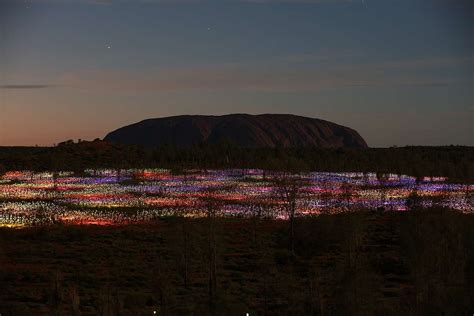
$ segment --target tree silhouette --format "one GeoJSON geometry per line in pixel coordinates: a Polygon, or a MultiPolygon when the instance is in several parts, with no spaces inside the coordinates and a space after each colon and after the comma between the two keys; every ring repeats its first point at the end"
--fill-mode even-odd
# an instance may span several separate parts
{"type": "Polygon", "coordinates": [[[207,245],[208,261],[208,288],[209,308],[212,315],[216,314],[217,286],[217,267],[216,232],[215,221],[223,205],[221,200],[216,197],[217,188],[209,188],[205,190],[200,198],[203,204],[207,222],[207,233],[208,241],[207,245]]]}
{"type": "Polygon", "coordinates": [[[302,177],[298,176],[293,176],[285,173],[274,178],[274,186],[277,194],[280,199],[283,210],[288,220],[289,224],[289,242],[290,250],[293,255],[295,254],[294,243],[295,219],[297,215],[298,207],[298,203],[301,196],[301,192],[306,182],[302,177]]]}

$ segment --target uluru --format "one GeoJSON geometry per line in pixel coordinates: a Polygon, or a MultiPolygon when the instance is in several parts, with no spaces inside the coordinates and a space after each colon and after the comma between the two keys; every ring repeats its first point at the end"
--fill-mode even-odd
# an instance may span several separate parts
{"type": "Polygon", "coordinates": [[[213,144],[224,141],[228,141],[242,147],[305,147],[338,148],[344,147],[357,148],[367,148],[367,142],[353,129],[327,121],[319,119],[286,114],[263,114],[259,115],[241,114],[230,114],[219,116],[195,115],[187,115],[148,119],[118,129],[109,133],[103,140],[115,143],[154,146],[164,145],[189,146],[205,142],[213,144]]]}

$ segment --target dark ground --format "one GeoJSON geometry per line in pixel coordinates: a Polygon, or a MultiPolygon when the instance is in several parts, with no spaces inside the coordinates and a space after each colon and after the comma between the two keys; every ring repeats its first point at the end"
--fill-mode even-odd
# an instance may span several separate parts
{"type": "MultiPolygon", "coordinates": [[[[224,315],[306,315],[471,315],[474,311],[474,216],[443,210],[431,209],[406,213],[364,212],[299,219],[296,224],[296,239],[295,256],[288,251],[287,222],[267,220],[256,222],[250,219],[216,219],[216,270],[217,280],[215,314],[224,315]]],[[[209,248],[207,219],[182,220],[174,217],[148,225],[115,227],[79,226],[38,227],[19,230],[0,229],[0,315],[152,315],[155,309],[159,315],[206,315],[210,313],[208,296],[209,248]],[[188,267],[187,286],[184,279],[186,262],[188,267]]]]}

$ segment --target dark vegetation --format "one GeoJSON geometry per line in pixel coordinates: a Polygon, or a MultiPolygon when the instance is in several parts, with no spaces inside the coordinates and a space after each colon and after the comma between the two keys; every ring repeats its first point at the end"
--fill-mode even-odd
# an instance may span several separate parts
{"type": "Polygon", "coordinates": [[[87,168],[169,168],[179,172],[184,169],[195,168],[203,169],[210,168],[258,168],[274,170],[303,171],[355,172],[373,172],[406,174],[414,176],[445,176],[456,182],[469,183],[474,182],[474,148],[461,146],[380,148],[360,149],[341,148],[337,149],[299,148],[244,148],[225,142],[214,145],[204,143],[186,147],[179,147],[168,145],[157,147],[147,147],[113,144],[97,140],[96,141],[75,143],[71,141],[63,143],[55,147],[0,147],[0,170],[70,170],[79,172],[87,168]]]}
{"type": "Polygon", "coordinates": [[[36,227],[19,230],[0,229],[0,314],[6,315],[151,315],[155,309],[159,315],[244,315],[255,315],[470,315],[474,308],[474,216],[441,209],[430,209],[403,213],[389,212],[361,212],[295,219],[294,242],[293,249],[288,247],[288,222],[260,219],[234,219],[213,217],[214,210],[219,207],[210,197],[208,201],[208,217],[199,219],[167,218],[148,225],[109,227],[87,226],[66,226],[36,227]]]}

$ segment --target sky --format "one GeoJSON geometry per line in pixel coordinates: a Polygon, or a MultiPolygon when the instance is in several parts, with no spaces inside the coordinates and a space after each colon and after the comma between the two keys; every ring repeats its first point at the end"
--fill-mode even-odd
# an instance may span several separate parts
{"type": "Polygon", "coordinates": [[[474,145],[474,36],[474,4],[467,0],[156,0],[0,0],[0,145],[51,145],[69,139],[90,140],[103,137],[112,130],[144,119],[184,114],[287,113],[324,119],[356,129],[371,147],[418,145],[474,145]]]}

